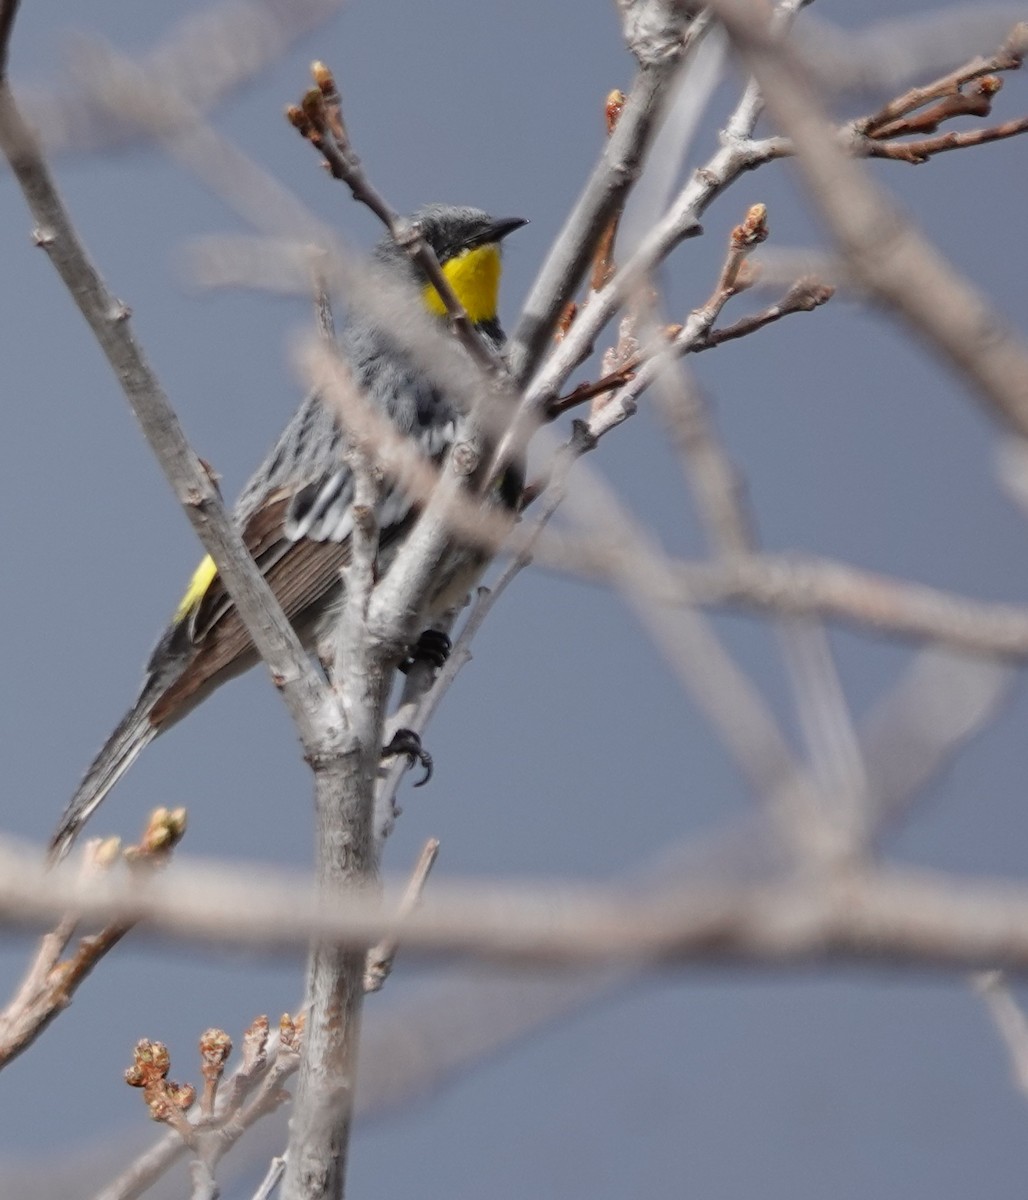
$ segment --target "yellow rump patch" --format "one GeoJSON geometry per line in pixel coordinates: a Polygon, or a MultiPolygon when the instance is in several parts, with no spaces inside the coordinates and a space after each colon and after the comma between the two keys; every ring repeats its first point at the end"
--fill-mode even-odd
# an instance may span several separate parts
{"type": "Polygon", "coordinates": [[[187,591],[180,602],[175,612],[173,620],[177,622],[185,618],[194,607],[201,600],[217,574],[217,568],[212,558],[208,554],[201,562],[191,578],[187,591]]]}
{"type": "MultiPolygon", "coordinates": [[[[494,319],[497,314],[501,261],[499,246],[494,242],[464,252],[443,264],[442,270],[471,321],[475,323],[494,319]]],[[[445,305],[434,287],[426,285],[423,292],[424,301],[429,310],[438,315],[446,315],[445,305]]]]}

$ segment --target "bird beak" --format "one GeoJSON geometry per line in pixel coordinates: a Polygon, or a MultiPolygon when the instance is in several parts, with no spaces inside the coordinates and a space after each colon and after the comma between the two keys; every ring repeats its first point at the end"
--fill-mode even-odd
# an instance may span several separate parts
{"type": "Polygon", "coordinates": [[[499,242],[512,232],[527,224],[529,220],[519,217],[495,219],[482,233],[476,240],[481,245],[499,242]]]}

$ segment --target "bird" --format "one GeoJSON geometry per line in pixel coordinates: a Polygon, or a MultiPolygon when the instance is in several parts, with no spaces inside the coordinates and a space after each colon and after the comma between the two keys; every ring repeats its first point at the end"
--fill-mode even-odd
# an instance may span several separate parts
{"type": "MultiPolygon", "coordinates": [[[[231,513],[245,543],[306,649],[313,651],[333,627],[345,593],[340,571],[348,562],[354,480],[346,459],[346,433],[316,390],[306,396],[272,448],[243,489],[231,513]]],[[[64,810],[50,842],[50,861],[63,859],[83,825],[148,744],[190,712],[223,683],[253,666],[259,657],[209,555],[201,561],[147,663],[139,696],[96,755],[64,810]]],[[[402,315],[393,329],[361,312],[358,303],[338,339],[339,351],[368,403],[382,412],[432,461],[441,463],[455,439],[461,408],[419,367],[403,344],[402,315]]],[[[498,316],[502,241],[527,221],[521,217],[496,218],[475,207],[428,204],[408,217],[437,256],[442,271],[481,338],[499,353],[505,340],[498,316]]],[[[454,546],[445,560],[423,616],[430,620],[462,600],[489,560],[485,552],[454,546]]],[[[386,482],[379,490],[376,513],[379,530],[378,575],[383,575],[417,516],[418,507],[396,483],[386,482]]],[[[388,235],[376,246],[372,257],[383,277],[416,293],[427,310],[441,319],[447,311],[437,291],[422,278],[407,252],[388,235]]],[[[523,471],[517,462],[505,466],[493,488],[497,502],[514,512],[522,495],[523,471]]],[[[455,354],[467,354],[454,340],[455,354]]]]}

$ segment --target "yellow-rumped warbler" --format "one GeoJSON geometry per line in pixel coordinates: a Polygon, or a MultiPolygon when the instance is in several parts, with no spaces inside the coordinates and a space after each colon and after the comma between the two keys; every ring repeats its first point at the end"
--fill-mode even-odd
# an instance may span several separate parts
{"type": "MultiPolygon", "coordinates": [[[[342,594],[340,571],[347,561],[352,519],[353,476],[345,462],[344,433],[316,392],[305,399],[238,499],[232,515],[264,576],[306,647],[314,648],[338,609],[342,594]]],[[[140,696],[97,755],[65,810],[50,844],[55,859],[66,853],[77,832],[146,745],[190,711],[222,683],[256,664],[257,654],[209,556],[200,565],[150,659],[140,696]]],[[[402,330],[392,331],[356,312],[340,338],[340,348],[366,401],[383,411],[432,461],[442,461],[455,437],[459,410],[418,367],[404,346],[402,330]]],[[[501,240],[526,222],[521,218],[494,219],[479,209],[435,204],[422,208],[411,217],[435,253],[450,284],[481,335],[497,350],[505,339],[497,318],[501,240]]],[[[378,500],[380,570],[384,570],[416,517],[416,507],[398,486],[384,486],[378,500]]],[[[458,552],[428,602],[427,618],[442,612],[467,591],[487,561],[485,554],[458,552]]],[[[388,237],[376,247],[375,259],[398,283],[416,287],[431,312],[444,312],[439,295],[421,279],[406,253],[388,237]]],[[[502,503],[516,507],[522,483],[520,468],[510,467],[497,488],[502,503]]]]}

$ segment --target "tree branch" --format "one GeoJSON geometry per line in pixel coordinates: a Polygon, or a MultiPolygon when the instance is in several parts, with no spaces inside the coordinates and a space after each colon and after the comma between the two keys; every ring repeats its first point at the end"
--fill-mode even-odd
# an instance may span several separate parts
{"type": "Polygon", "coordinates": [[[683,18],[678,47],[666,46],[664,53],[642,62],[638,76],[598,162],[557,237],[525,300],[522,316],[508,344],[507,357],[512,377],[523,386],[537,365],[569,300],[585,275],[601,237],[638,179],[678,74],[687,65],[689,52],[701,41],[709,27],[709,18],[701,15],[689,27],[683,18]]]}
{"type": "Polygon", "coordinates": [[[7,83],[0,84],[0,144],[17,178],[36,223],[33,239],[44,248],[97,339],[169,483],[204,546],[214,560],[258,650],[282,692],[306,751],[312,754],[325,744],[326,721],[330,727],[335,706],[246,548],[207,471],[186,440],[175,413],[130,329],[130,310],[111,294],[78,238],[41,155],[36,139],[25,123],[7,83]]]}
{"type": "MultiPolygon", "coordinates": [[[[758,886],[725,882],[650,890],[546,885],[536,880],[521,887],[439,882],[404,922],[403,943],[409,953],[556,968],[623,962],[645,967],[728,962],[798,966],[818,962],[852,962],[958,971],[990,967],[1028,974],[1028,888],[1023,883],[885,870],[812,876],[801,874],[758,886]]],[[[257,885],[252,868],[178,863],[143,887],[119,880],[77,880],[64,871],[46,872],[22,852],[5,849],[1,854],[0,919],[6,927],[30,927],[69,911],[82,919],[138,922],[140,931],[209,944],[247,946],[266,954],[302,949],[312,938],[321,944],[361,951],[392,931],[403,881],[382,899],[351,890],[333,898],[262,871],[257,885]]]]}
{"type": "Polygon", "coordinates": [[[809,189],[853,273],[881,303],[894,309],[965,379],[998,419],[1022,434],[1028,433],[1028,349],[980,294],[940,256],[886,198],[864,169],[841,149],[804,63],[794,49],[772,34],[760,3],[749,0],[711,0],[711,8],[724,24],[741,57],[761,85],[770,112],[795,142],[799,166],[809,189]]]}

